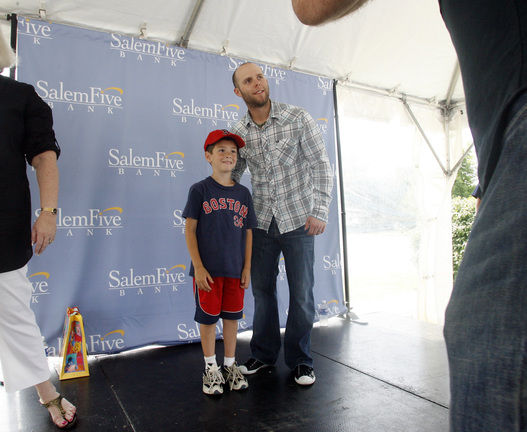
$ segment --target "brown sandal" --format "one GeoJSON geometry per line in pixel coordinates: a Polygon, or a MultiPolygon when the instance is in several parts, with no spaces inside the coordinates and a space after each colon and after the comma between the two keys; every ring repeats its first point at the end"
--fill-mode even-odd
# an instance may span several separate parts
{"type": "Polygon", "coordinates": [[[70,422],[65,416],[66,412],[62,406],[62,401],[63,397],[60,393],[58,397],[46,403],[41,403],[46,409],[50,407],[56,407],[59,411],[64,419],[68,423],[63,426],[59,426],[54,422],[53,418],[50,412],[51,419],[57,428],[62,429],[70,429],[76,424],[77,418],[76,412],[70,422]]]}

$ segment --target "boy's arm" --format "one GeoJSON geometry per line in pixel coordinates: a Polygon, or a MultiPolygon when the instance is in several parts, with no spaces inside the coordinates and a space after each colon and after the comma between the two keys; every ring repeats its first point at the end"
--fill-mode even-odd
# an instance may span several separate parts
{"type": "Polygon", "coordinates": [[[242,270],[240,285],[241,288],[246,289],[249,287],[250,281],[251,269],[252,247],[252,230],[247,228],[246,232],[246,236],[245,257],[244,266],[242,270]]]}
{"type": "Polygon", "coordinates": [[[205,268],[201,259],[197,240],[196,231],[198,220],[191,218],[186,218],[185,227],[185,237],[187,246],[194,268],[194,277],[196,286],[201,290],[207,291],[211,291],[211,288],[208,283],[209,282],[213,283],[213,279],[205,268]]]}

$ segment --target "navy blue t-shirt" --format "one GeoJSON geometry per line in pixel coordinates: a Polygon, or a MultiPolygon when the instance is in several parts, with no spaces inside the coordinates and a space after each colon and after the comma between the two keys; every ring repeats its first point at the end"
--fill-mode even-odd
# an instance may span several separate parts
{"type": "MultiPolygon", "coordinates": [[[[182,217],[198,220],[196,232],[198,247],[201,259],[206,269],[212,277],[223,277],[240,278],[244,263],[245,253],[246,229],[251,229],[257,227],[257,222],[254,211],[251,194],[246,187],[237,183],[232,186],[224,186],[215,181],[211,176],[191,186],[187,202],[182,217]]],[[[191,263],[190,276],[194,276],[194,268],[191,263]]]]}
{"type": "Polygon", "coordinates": [[[488,185],[500,156],[502,139],[507,119],[511,116],[510,108],[516,100],[527,88],[527,0],[439,0],[440,10],[457,52],[464,85],[468,118],[471,129],[478,158],[478,170],[480,187],[483,196],[488,185]]]}

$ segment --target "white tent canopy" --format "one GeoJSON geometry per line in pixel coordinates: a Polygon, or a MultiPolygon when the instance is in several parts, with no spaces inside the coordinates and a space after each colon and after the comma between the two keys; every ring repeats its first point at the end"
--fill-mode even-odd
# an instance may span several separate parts
{"type": "MultiPolygon", "coordinates": [[[[247,0],[180,0],[169,2],[158,0],[146,2],[139,0],[91,0],[84,2],[74,2],[66,0],[2,0],[0,7],[0,14],[14,13],[25,16],[41,17],[51,21],[139,36],[142,32],[150,39],[185,45],[189,48],[247,59],[252,59],[282,67],[394,91],[435,101],[446,100],[453,73],[456,67],[456,56],[440,16],[437,0],[372,0],[356,13],[337,22],[314,28],[303,26],[294,15],[289,0],[269,0],[265,1],[247,0]]],[[[458,83],[453,94],[454,100],[463,98],[462,87],[458,83]]]]}
{"type": "MultiPolygon", "coordinates": [[[[315,28],[303,26],[295,17],[289,0],[179,0],[175,1],[95,0],[76,2],[69,0],[1,0],[0,15],[14,14],[66,24],[145,37],[212,53],[250,60],[331,78],[337,80],[342,152],[345,167],[343,175],[347,206],[346,225],[351,232],[365,234],[360,238],[347,238],[350,246],[351,304],[355,305],[375,291],[372,285],[383,286],[392,294],[400,291],[393,285],[394,273],[386,262],[377,261],[375,282],[365,274],[367,254],[356,253],[358,245],[375,243],[370,236],[374,231],[381,250],[390,250],[400,255],[401,243],[396,241],[390,249],[384,240],[395,235],[405,239],[411,258],[409,267],[399,263],[397,275],[406,275],[416,283],[406,283],[411,291],[412,315],[435,322],[441,322],[445,303],[451,288],[450,191],[456,166],[472,142],[466,131],[466,120],[463,110],[463,92],[455,52],[441,18],[437,0],[372,0],[356,13],[339,21],[315,28]],[[393,187],[406,190],[397,204],[392,203],[382,194],[367,196],[373,191],[382,191],[395,172],[404,175],[404,182],[393,187]],[[366,220],[375,221],[395,213],[414,214],[413,222],[400,225],[364,224],[366,220]],[[356,219],[356,208],[375,212],[356,219]],[[372,149],[378,151],[373,160],[365,159],[372,149]],[[385,126],[391,131],[387,136],[377,134],[385,126]],[[378,201],[374,208],[363,204],[373,199],[378,201]]],[[[0,20],[0,30],[9,38],[10,25],[7,20],[0,20]]],[[[384,290],[377,295],[390,297],[384,290]]]]}

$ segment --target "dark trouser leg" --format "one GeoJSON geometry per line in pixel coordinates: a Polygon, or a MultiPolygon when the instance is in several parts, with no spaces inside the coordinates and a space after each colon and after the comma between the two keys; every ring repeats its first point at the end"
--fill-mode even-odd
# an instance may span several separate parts
{"type": "Polygon", "coordinates": [[[314,236],[308,236],[302,227],[294,231],[282,235],[280,241],[285,263],[290,295],[288,315],[284,343],[285,362],[291,369],[300,364],[312,366],[313,362],[310,351],[310,339],[315,313],[313,292],[314,280],[313,268],[314,262],[314,236]]]}
{"type": "Polygon", "coordinates": [[[506,431],[510,432],[527,431],[526,417],[527,357],[527,176],[527,112],[517,116],[511,123],[503,141],[503,148],[496,169],[484,195],[469,240],[446,313],[444,331],[449,360],[451,387],[451,399],[450,412],[452,432],[506,431]]]}
{"type": "Polygon", "coordinates": [[[250,345],[253,357],[267,364],[275,364],[281,345],[279,319],[276,288],[276,279],[279,271],[278,264],[280,253],[280,248],[277,238],[260,229],[253,229],[253,249],[251,267],[251,280],[255,306],[253,325],[253,333],[250,345]]]}

